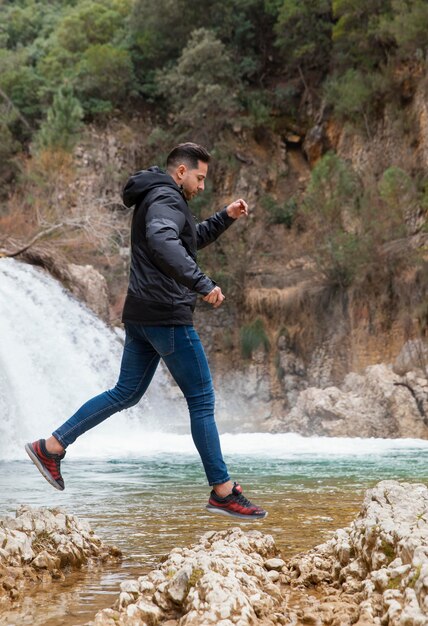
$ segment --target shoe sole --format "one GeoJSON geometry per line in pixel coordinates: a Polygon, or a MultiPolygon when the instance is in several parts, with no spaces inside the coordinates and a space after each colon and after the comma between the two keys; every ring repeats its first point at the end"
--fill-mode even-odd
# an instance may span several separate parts
{"type": "Polygon", "coordinates": [[[250,521],[265,519],[268,515],[267,511],[262,515],[254,516],[256,515],[247,515],[228,511],[228,510],[218,508],[207,505],[206,508],[210,513],[214,513],[227,516],[229,517],[238,518],[243,520],[250,521]]]}
{"type": "Polygon", "coordinates": [[[49,484],[58,490],[63,491],[65,487],[61,487],[58,483],[46,469],[32,448],[31,444],[26,444],[25,449],[29,457],[45,479],[49,482],[49,484]]]}

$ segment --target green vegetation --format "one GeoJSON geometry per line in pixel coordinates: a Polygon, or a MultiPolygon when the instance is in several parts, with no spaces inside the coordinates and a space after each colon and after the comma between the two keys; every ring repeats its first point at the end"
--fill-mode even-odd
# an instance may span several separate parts
{"type": "Polygon", "coordinates": [[[381,544],[381,550],[388,560],[388,564],[393,561],[396,555],[395,551],[394,546],[389,543],[384,539],[382,539],[381,544]]]}
{"type": "Polygon", "coordinates": [[[339,117],[370,127],[368,118],[387,100],[400,95],[396,69],[406,63],[423,63],[428,49],[428,7],[425,0],[320,0],[306,4],[292,0],[214,0],[198,12],[188,0],[51,0],[17,0],[0,4],[0,106],[2,133],[2,176],[8,179],[15,172],[12,163],[17,151],[25,147],[47,120],[60,90],[68,87],[79,102],[86,122],[120,112],[127,113],[154,107],[161,126],[174,125],[174,132],[194,133],[204,119],[204,141],[216,144],[222,132],[238,117],[249,127],[271,124],[273,111],[295,116],[302,94],[323,83],[326,99],[339,117]]]}
{"type": "Polygon", "coordinates": [[[419,580],[422,568],[422,566],[420,563],[415,569],[415,571],[412,577],[409,581],[407,585],[410,588],[414,588],[414,585],[415,587],[417,581],[419,580]]]}
{"type": "Polygon", "coordinates": [[[253,353],[260,348],[267,352],[270,350],[270,343],[266,333],[263,320],[261,318],[257,318],[251,323],[242,327],[240,333],[241,353],[244,359],[250,359],[253,353]]]}
{"type": "Polygon", "coordinates": [[[297,200],[294,197],[283,203],[277,202],[272,196],[266,195],[261,200],[261,204],[265,210],[268,223],[273,224],[282,224],[289,229],[292,227],[294,218],[298,208],[297,200]]]}
{"type": "MultiPolygon", "coordinates": [[[[99,227],[87,227],[71,194],[71,152],[86,123],[102,125],[112,120],[126,125],[130,117],[147,121],[147,135],[130,139],[130,154],[164,160],[172,142],[180,138],[206,142],[215,157],[212,171],[215,184],[227,175],[231,178],[240,166],[233,133],[240,133],[239,141],[256,140],[264,151],[264,139],[272,131],[283,137],[284,128],[295,128],[301,137],[319,112],[364,129],[369,137],[386,104],[395,102],[397,111],[403,110],[414,85],[407,77],[425,71],[428,51],[428,6],[425,0],[251,0],[209,1],[198,11],[190,0],[17,0],[0,3],[0,178],[2,194],[11,196],[12,183],[19,179],[19,192],[10,205],[21,209],[1,215],[2,227],[31,239],[33,227],[48,229],[66,221],[69,228],[98,236],[99,227]],[[61,184],[67,191],[58,195],[61,184]]],[[[280,187],[262,191],[263,227],[271,231],[279,224],[302,238],[302,253],[313,257],[327,284],[343,290],[375,272],[394,270],[383,249],[403,236],[427,231],[428,184],[421,174],[394,167],[387,168],[379,180],[364,180],[333,151],[318,160],[306,190],[300,181],[281,197],[280,187]]],[[[248,262],[258,243],[243,232],[241,241],[229,246],[223,242],[201,260],[220,269],[219,283],[242,296],[248,262]]],[[[249,356],[257,345],[268,349],[269,343],[260,320],[241,331],[242,353],[249,356]]],[[[203,220],[202,208],[215,199],[210,186],[203,198],[195,200],[191,209],[203,220]]],[[[122,174],[107,162],[104,176],[117,183],[122,174]]],[[[113,212],[107,216],[116,228],[115,239],[122,241],[121,226],[113,212]]],[[[78,248],[77,240],[70,237],[67,246],[78,248]]],[[[108,223],[105,214],[99,213],[99,223],[108,223]]]]}
{"type": "Polygon", "coordinates": [[[83,115],[83,111],[78,99],[74,97],[72,89],[68,85],[58,89],[54,97],[52,105],[48,110],[46,119],[42,124],[36,136],[36,142],[40,148],[48,148],[61,149],[68,151],[73,147],[78,137],[78,133],[81,127],[81,122],[83,115]]]}

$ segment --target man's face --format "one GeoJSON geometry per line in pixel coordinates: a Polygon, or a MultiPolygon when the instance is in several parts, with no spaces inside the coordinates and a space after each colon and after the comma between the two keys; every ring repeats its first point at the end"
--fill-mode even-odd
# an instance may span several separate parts
{"type": "Polygon", "coordinates": [[[180,183],[182,186],[184,194],[187,200],[191,200],[193,198],[199,193],[203,191],[208,170],[208,164],[198,160],[198,168],[192,169],[182,164],[179,169],[182,168],[180,172],[181,176],[180,183]]]}

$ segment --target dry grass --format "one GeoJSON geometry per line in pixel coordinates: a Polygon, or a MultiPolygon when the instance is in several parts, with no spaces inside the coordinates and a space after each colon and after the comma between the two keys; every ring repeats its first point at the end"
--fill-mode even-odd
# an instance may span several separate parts
{"type": "Polygon", "coordinates": [[[249,288],[245,290],[245,309],[252,315],[264,315],[274,320],[280,320],[284,322],[291,318],[297,316],[304,309],[313,307],[313,300],[318,297],[323,288],[311,281],[305,281],[296,285],[283,288],[249,288]]]}

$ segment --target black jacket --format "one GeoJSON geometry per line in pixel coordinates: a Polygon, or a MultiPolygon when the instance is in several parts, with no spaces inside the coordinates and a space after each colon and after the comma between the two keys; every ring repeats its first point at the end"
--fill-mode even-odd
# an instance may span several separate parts
{"type": "Polygon", "coordinates": [[[150,325],[191,325],[197,294],[206,295],[215,287],[215,283],[201,271],[196,262],[196,250],[211,243],[236,220],[229,217],[224,209],[197,225],[181,189],[170,176],[157,167],[152,167],[147,170],[138,172],[129,179],[124,189],[123,200],[127,207],[135,206],[131,229],[131,261],[129,287],[121,320],[150,325]]]}

